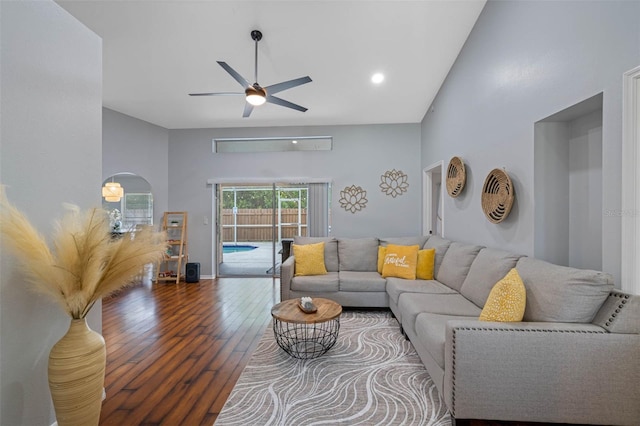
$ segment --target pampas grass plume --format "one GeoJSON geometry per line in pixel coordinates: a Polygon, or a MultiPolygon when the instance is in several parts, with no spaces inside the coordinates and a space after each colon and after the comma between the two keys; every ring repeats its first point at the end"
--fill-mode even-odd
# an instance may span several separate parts
{"type": "Polygon", "coordinates": [[[95,208],[83,211],[73,205],[65,205],[67,212],[56,224],[53,236],[52,250],[44,238],[21,212],[7,200],[4,188],[0,187],[0,231],[4,241],[21,262],[29,280],[33,284],[33,289],[48,296],[57,303],[74,319],[84,318],[96,301],[133,282],[147,264],[160,262],[167,248],[164,234],[147,227],[134,233],[128,233],[119,239],[112,239],[108,216],[105,211],[95,208]]]}

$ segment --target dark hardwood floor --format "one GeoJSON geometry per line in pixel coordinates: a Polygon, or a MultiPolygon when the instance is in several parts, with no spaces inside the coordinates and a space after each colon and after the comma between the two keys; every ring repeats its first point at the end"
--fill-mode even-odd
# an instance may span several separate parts
{"type": "MultiPolygon", "coordinates": [[[[106,340],[107,358],[105,385],[107,397],[103,404],[100,425],[134,426],[139,425],[212,425],[271,320],[270,309],[279,299],[279,281],[268,278],[221,278],[216,280],[202,280],[198,283],[164,283],[135,286],[103,300],[103,334],[106,340]]],[[[532,426],[540,423],[484,421],[473,420],[460,423],[473,426],[532,426]]]]}
{"type": "Polygon", "coordinates": [[[103,301],[103,331],[107,348],[107,362],[105,384],[107,397],[103,404],[100,425],[212,425],[271,319],[270,310],[279,295],[279,282],[270,278],[222,278],[215,280],[202,280],[198,283],[140,285],[127,289],[103,301]]]}

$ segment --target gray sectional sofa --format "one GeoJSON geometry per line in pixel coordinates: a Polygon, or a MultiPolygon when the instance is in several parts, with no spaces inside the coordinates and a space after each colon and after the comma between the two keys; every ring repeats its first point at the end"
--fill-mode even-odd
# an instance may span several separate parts
{"type": "Polygon", "coordinates": [[[305,296],[330,298],[347,307],[389,307],[415,348],[454,418],[541,422],[640,425],[640,297],[615,290],[611,277],[607,273],[565,267],[501,250],[451,241],[436,236],[392,238],[295,238],[294,244],[325,242],[325,265],[329,274],[313,276],[295,276],[295,257],[288,258],[281,267],[281,300],[305,296]],[[391,244],[435,248],[434,280],[410,280],[381,276],[377,271],[378,245],[391,244]],[[479,321],[478,317],[493,285],[512,269],[516,268],[525,285],[527,297],[523,322],[509,323],[479,321]]]}

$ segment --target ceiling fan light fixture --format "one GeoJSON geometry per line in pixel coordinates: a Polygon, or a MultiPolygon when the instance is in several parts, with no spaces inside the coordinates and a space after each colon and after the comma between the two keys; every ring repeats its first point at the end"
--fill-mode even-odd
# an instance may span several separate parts
{"type": "Polygon", "coordinates": [[[266,102],[266,92],[263,88],[254,86],[246,89],[245,91],[246,97],[246,101],[250,104],[254,106],[260,106],[266,102]]]}

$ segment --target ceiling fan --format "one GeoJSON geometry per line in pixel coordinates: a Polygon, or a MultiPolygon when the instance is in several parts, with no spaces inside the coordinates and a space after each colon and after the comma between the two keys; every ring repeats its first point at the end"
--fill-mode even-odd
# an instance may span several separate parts
{"type": "Polygon", "coordinates": [[[255,82],[251,84],[230,66],[226,62],[220,61],[216,62],[246,89],[244,92],[225,92],[203,93],[189,93],[190,96],[245,95],[246,101],[243,117],[249,117],[252,112],[254,107],[264,104],[265,102],[275,104],[303,112],[307,111],[307,108],[298,105],[275,96],[273,94],[311,82],[311,78],[307,76],[263,87],[258,84],[258,43],[262,38],[262,33],[257,30],[251,31],[251,37],[255,42],[255,59],[254,78],[255,82]]]}

